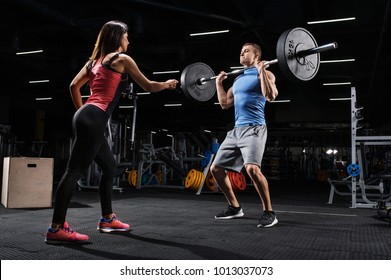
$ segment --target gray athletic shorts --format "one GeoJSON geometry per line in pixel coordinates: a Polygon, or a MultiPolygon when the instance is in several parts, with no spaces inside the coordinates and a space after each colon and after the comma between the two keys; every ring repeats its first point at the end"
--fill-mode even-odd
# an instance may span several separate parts
{"type": "Polygon", "coordinates": [[[234,128],[228,132],[215,157],[213,164],[232,171],[240,172],[245,164],[251,163],[260,166],[265,148],[267,137],[267,129],[266,125],[258,125],[256,126],[247,126],[234,128]]]}

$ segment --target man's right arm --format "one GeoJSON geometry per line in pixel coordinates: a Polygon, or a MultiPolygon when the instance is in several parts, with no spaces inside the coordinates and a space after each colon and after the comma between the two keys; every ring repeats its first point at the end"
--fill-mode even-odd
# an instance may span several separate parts
{"type": "Polygon", "coordinates": [[[229,91],[225,91],[223,84],[223,79],[224,81],[227,77],[225,73],[226,72],[222,72],[217,76],[216,81],[216,87],[218,100],[220,105],[222,109],[226,109],[231,108],[234,102],[232,87],[227,90],[229,91]]]}

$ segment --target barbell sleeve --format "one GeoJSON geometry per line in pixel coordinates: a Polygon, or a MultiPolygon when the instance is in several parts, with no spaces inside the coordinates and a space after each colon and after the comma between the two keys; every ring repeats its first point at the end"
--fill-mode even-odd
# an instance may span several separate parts
{"type": "Polygon", "coordinates": [[[335,49],[339,46],[338,45],[336,42],[332,42],[334,43],[331,43],[308,49],[300,51],[297,54],[296,52],[296,56],[300,57],[304,57],[312,54],[319,53],[321,52],[330,50],[335,49]]]}

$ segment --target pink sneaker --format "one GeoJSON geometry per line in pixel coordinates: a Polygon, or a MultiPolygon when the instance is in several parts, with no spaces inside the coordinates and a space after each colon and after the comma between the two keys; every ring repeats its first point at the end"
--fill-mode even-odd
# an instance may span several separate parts
{"type": "Polygon", "coordinates": [[[99,222],[97,229],[101,232],[107,233],[115,231],[130,231],[131,229],[130,225],[122,222],[118,220],[115,214],[112,215],[114,216],[110,219],[107,219],[102,217],[99,222]]]}
{"type": "Polygon", "coordinates": [[[79,244],[88,241],[89,238],[88,235],[80,234],[72,230],[69,226],[67,222],[64,222],[63,227],[58,229],[53,228],[49,228],[45,236],[45,239],[46,243],[51,244],[79,244]]]}

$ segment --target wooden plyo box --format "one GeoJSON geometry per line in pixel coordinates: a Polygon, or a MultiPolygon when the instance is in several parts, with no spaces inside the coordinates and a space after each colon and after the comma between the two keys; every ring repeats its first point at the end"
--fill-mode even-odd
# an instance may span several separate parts
{"type": "Polygon", "coordinates": [[[53,180],[53,172],[54,162],[53,158],[42,158],[20,157],[5,157],[3,167],[2,190],[1,203],[7,208],[37,208],[52,207],[53,180]]]}

